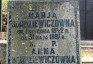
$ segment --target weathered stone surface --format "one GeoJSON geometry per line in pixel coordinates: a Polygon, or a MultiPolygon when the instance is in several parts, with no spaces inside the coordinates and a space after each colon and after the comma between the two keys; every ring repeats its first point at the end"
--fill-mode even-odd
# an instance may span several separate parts
{"type": "Polygon", "coordinates": [[[2,64],[6,64],[6,44],[1,44],[0,42],[0,63],[2,64]]]}
{"type": "Polygon", "coordinates": [[[19,0],[21,1],[9,1],[8,4],[9,17],[8,38],[8,63],[11,64],[39,64],[43,63],[46,64],[50,64],[54,63],[55,64],[59,63],[70,64],[78,64],[80,63],[79,48],[79,41],[78,26],[79,22],[78,5],[78,0],[69,0],[71,1],[65,0],[39,0],[23,1],[19,0]]]}

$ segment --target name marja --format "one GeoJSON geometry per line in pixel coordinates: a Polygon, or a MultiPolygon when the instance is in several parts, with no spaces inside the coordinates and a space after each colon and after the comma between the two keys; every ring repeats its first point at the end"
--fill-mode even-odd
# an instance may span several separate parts
{"type": "Polygon", "coordinates": [[[57,18],[57,17],[56,13],[52,12],[32,12],[28,13],[29,18],[34,19],[38,19],[51,18],[57,18]]]}

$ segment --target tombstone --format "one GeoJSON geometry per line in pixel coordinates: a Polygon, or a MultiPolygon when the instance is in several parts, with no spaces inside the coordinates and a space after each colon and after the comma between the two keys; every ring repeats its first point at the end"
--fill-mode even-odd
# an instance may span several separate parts
{"type": "Polygon", "coordinates": [[[78,4],[79,6],[78,0],[34,0],[26,1],[28,0],[21,1],[23,0],[17,1],[18,0],[14,1],[10,0],[9,2],[8,0],[8,10],[9,14],[8,28],[8,64],[80,64],[79,43],[79,9],[78,4]]]}

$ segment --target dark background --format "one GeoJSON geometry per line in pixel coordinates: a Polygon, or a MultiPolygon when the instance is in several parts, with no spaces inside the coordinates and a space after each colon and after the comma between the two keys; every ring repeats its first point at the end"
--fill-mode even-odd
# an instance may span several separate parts
{"type": "Polygon", "coordinates": [[[93,0],[80,0],[80,22],[81,26],[80,24],[81,34],[81,39],[84,40],[93,40],[93,0]]]}

